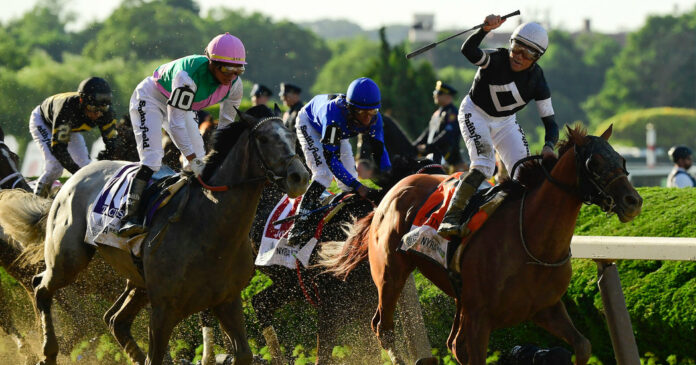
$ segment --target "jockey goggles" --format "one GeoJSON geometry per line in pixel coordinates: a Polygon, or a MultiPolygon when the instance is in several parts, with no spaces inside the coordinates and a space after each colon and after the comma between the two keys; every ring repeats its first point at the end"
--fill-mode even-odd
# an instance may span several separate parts
{"type": "Polygon", "coordinates": [[[379,111],[378,107],[374,109],[354,109],[354,111],[353,112],[358,115],[361,116],[369,115],[370,117],[374,117],[379,111]]]}
{"type": "Polygon", "coordinates": [[[217,63],[216,66],[219,70],[222,73],[226,75],[234,74],[238,76],[243,74],[245,71],[245,66],[243,65],[233,65],[223,64],[217,63]]]}
{"type": "Polygon", "coordinates": [[[85,106],[85,109],[90,112],[105,112],[109,110],[110,106],[108,105],[89,105],[89,104],[85,106]]]}
{"type": "Polygon", "coordinates": [[[521,54],[524,59],[531,61],[535,61],[539,59],[541,55],[540,53],[516,41],[513,41],[511,47],[510,52],[514,54],[521,54]]]}

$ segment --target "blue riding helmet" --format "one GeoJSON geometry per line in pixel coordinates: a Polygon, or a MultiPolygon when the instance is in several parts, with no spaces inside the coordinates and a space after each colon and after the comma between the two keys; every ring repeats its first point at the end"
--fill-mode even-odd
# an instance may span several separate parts
{"type": "Polygon", "coordinates": [[[346,95],[346,100],[350,105],[360,109],[376,109],[380,108],[381,96],[379,88],[373,80],[365,77],[361,77],[353,81],[349,86],[346,95]]]}

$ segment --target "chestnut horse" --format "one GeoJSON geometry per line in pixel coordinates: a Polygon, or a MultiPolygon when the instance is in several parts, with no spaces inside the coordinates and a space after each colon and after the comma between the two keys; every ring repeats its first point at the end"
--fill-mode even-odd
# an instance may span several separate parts
{"type": "MultiPolygon", "coordinates": [[[[582,202],[596,204],[605,211],[616,213],[621,222],[629,222],[641,212],[642,199],[628,180],[624,160],[608,143],[611,127],[599,137],[589,136],[579,126],[574,129],[567,128],[567,140],[560,145],[558,161],[543,161],[555,163],[550,173],[538,162],[527,162],[521,168],[519,182],[508,181],[503,188],[508,192],[507,198],[483,226],[473,234],[456,262],[461,274],[461,296],[455,299],[457,310],[447,345],[459,363],[480,365],[485,363],[490,333],[495,329],[512,326],[529,319],[573,346],[577,364],[586,364],[591,354],[591,344],[574,326],[567,313],[561,298],[567,289],[571,277],[570,244],[582,202]]],[[[416,268],[448,295],[455,296],[455,291],[442,267],[416,254],[399,250],[402,238],[409,230],[418,210],[446,176],[414,175],[401,181],[389,191],[374,213],[357,222],[355,233],[348,238],[342,252],[334,258],[342,262],[341,266],[328,269],[342,278],[360,261],[369,256],[372,276],[379,292],[379,302],[371,327],[396,364],[403,362],[394,355],[393,316],[397,300],[407,277],[416,268]]]]}

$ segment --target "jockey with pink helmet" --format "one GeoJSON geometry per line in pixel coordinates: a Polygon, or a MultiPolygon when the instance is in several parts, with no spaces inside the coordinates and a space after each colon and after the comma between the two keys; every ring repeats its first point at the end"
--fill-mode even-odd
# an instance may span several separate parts
{"type": "Polygon", "coordinates": [[[205,48],[204,55],[192,55],[177,59],[158,67],[151,76],[146,77],[136,88],[131,97],[129,109],[137,144],[141,166],[131,183],[124,219],[125,223],[119,233],[123,236],[129,236],[145,231],[139,216],[140,197],[153,173],[159,170],[162,163],[163,152],[161,141],[163,127],[185,158],[183,169],[192,171],[197,177],[201,175],[205,165],[202,160],[205,154],[204,143],[198,129],[195,111],[220,103],[219,123],[217,128],[225,128],[233,122],[236,116],[236,108],[240,105],[243,93],[242,81],[240,76],[245,70],[245,47],[240,39],[228,33],[215,36],[205,48]]]}

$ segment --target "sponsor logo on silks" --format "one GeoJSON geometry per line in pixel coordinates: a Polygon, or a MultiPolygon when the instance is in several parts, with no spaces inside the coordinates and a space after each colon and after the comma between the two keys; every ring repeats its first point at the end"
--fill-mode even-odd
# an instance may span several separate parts
{"type": "Polygon", "coordinates": [[[37,128],[41,137],[42,142],[46,143],[50,142],[51,139],[48,131],[47,128],[45,128],[39,125],[37,125],[37,128]]]}
{"type": "Polygon", "coordinates": [[[137,110],[140,116],[140,127],[142,134],[143,149],[146,148],[150,147],[149,143],[149,139],[147,135],[147,132],[149,132],[149,128],[147,128],[146,124],[145,111],[144,113],[143,108],[146,104],[145,100],[140,100],[139,103],[137,110]]]}
{"type": "Polygon", "coordinates": [[[514,122],[517,124],[518,130],[520,134],[522,137],[522,141],[526,151],[526,155],[528,155],[530,154],[529,149],[529,145],[526,139],[526,136],[522,128],[518,122],[516,121],[514,122]]]}
{"type": "Polygon", "coordinates": [[[318,168],[322,163],[322,161],[318,152],[319,148],[315,146],[314,141],[307,131],[307,126],[303,125],[300,129],[304,137],[307,142],[307,149],[311,152],[313,157],[315,161],[315,164],[318,168]]]}
{"type": "Polygon", "coordinates": [[[474,141],[475,146],[477,155],[481,155],[482,153],[482,144],[479,139],[483,138],[478,134],[476,133],[475,128],[475,127],[471,121],[470,118],[472,114],[470,113],[466,113],[465,116],[465,124],[469,133],[471,139],[475,140],[474,141]]]}

